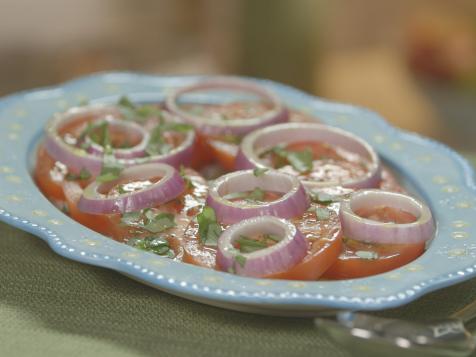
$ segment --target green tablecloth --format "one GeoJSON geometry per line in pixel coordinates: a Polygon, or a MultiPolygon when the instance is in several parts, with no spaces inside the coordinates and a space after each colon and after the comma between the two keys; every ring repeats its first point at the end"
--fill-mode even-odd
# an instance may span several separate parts
{"type": "MultiPolygon", "coordinates": [[[[334,356],[350,356],[351,354],[314,328],[312,320],[306,319],[269,317],[228,311],[199,304],[166,294],[135,282],[115,272],[70,261],[54,254],[42,240],[0,222],[0,356],[210,356],[307,356],[311,355],[334,356]]],[[[442,317],[458,309],[476,297],[476,278],[465,283],[430,294],[409,305],[379,313],[384,316],[420,320],[430,317],[442,317]]]]}

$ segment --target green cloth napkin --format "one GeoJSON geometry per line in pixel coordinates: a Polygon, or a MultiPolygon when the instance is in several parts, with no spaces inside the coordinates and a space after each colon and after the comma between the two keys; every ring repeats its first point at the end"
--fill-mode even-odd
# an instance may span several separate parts
{"type": "MultiPolygon", "coordinates": [[[[70,261],[55,254],[42,240],[0,222],[0,356],[115,356],[305,356],[315,355],[330,356],[352,356],[349,352],[315,328],[311,319],[269,317],[235,312],[207,306],[170,295],[138,283],[115,272],[70,261]]],[[[414,320],[444,317],[476,298],[476,278],[469,281],[425,296],[417,301],[397,309],[380,312],[379,315],[414,320]]],[[[472,159],[476,165],[476,154],[472,159]]]]}

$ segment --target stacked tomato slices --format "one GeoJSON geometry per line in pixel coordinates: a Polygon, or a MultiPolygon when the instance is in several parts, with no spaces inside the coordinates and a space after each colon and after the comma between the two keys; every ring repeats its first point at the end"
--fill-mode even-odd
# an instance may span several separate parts
{"type": "Polygon", "coordinates": [[[171,259],[249,277],[304,280],[357,278],[384,272],[408,263],[422,254],[428,241],[433,238],[435,227],[431,212],[424,203],[406,194],[369,144],[351,133],[323,124],[286,106],[277,95],[252,81],[226,77],[203,80],[172,92],[163,103],[133,103],[124,96],[116,104],[84,105],[56,115],[46,124],[44,141],[39,145],[34,177],[40,189],[49,200],[78,222],[113,239],[171,259]]]}

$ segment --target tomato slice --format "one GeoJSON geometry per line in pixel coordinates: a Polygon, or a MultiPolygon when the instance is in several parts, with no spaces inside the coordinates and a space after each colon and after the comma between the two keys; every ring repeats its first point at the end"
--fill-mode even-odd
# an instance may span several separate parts
{"type": "Polygon", "coordinates": [[[115,226],[111,224],[110,217],[115,215],[107,215],[91,214],[80,211],[77,206],[80,198],[83,192],[83,188],[76,182],[70,181],[72,182],[64,182],[63,189],[69,214],[73,219],[85,226],[97,232],[107,236],[113,237],[115,232],[115,226]]]}
{"type": "MultiPolygon", "coordinates": [[[[334,209],[329,209],[329,215],[328,219],[318,219],[314,210],[319,206],[317,204],[313,204],[312,208],[301,217],[293,220],[293,222],[304,235],[308,241],[308,252],[302,261],[293,267],[286,271],[266,276],[265,278],[297,280],[314,280],[320,277],[337,259],[341,251],[341,233],[340,224],[337,214],[334,209]]],[[[198,223],[192,222],[184,233],[183,240],[184,252],[183,261],[189,263],[200,266],[215,269],[216,267],[216,248],[204,246],[201,242],[198,236],[198,223]]]]}
{"type": "Polygon", "coordinates": [[[365,277],[382,273],[395,269],[412,261],[422,254],[425,249],[425,243],[409,244],[370,244],[353,240],[345,240],[343,250],[338,259],[324,274],[322,278],[335,280],[365,277]]]}
{"type": "Polygon", "coordinates": [[[209,139],[208,144],[211,152],[213,156],[222,167],[226,170],[231,171],[235,169],[235,159],[238,152],[239,148],[238,144],[222,141],[214,139],[209,139]]]}
{"type": "Polygon", "coordinates": [[[66,175],[68,171],[66,166],[53,159],[47,152],[43,144],[38,147],[36,162],[36,166],[33,175],[36,183],[43,194],[51,201],[64,201],[65,198],[62,186],[66,175]]]}
{"type": "Polygon", "coordinates": [[[335,263],[342,249],[342,237],[340,224],[337,213],[334,210],[328,209],[330,216],[328,219],[318,219],[314,213],[319,205],[312,205],[310,210],[305,213],[302,218],[293,220],[297,227],[305,236],[309,243],[308,253],[301,262],[284,272],[279,273],[266,276],[266,278],[294,280],[316,280],[331,266],[335,263]]]}

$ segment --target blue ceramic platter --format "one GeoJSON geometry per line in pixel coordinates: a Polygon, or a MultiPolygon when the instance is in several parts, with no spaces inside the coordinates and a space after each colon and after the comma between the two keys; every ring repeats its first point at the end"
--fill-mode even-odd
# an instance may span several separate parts
{"type": "Polygon", "coordinates": [[[127,95],[138,101],[162,101],[169,90],[196,82],[200,77],[169,77],[122,73],[104,73],[75,80],[60,86],[14,94],[0,100],[0,220],[43,238],[59,255],[81,262],[113,269],[156,288],[190,299],[221,307],[260,313],[297,315],[312,314],[322,309],[337,308],[365,310],[377,310],[403,305],[431,291],[463,281],[476,275],[476,188],[474,174],[468,163],[453,151],[439,143],[392,127],[376,114],[366,109],[325,101],[289,87],[269,81],[258,81],[281,96],[288,106],[307,113],[327,124],[345,129],[362,137],[374,146],[385,161],[396,170],[409,189],[424,199],[431,206],[438,228],[436,237],[422,256],[408,265],[393,271],[368,278],[339,281],[303,282],[246,278],[176,262],[115,242],[80,225],[55,208],[38,190],[30,175],[35,148],[42,135],[43,126],[52,114],[87,100],[91,102],[114,101],[121,95],[127,95]]]}

